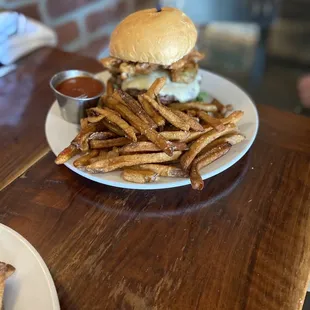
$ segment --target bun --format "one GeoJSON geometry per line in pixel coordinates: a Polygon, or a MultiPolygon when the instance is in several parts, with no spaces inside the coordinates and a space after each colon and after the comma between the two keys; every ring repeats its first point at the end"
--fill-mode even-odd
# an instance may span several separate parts
{"type": "Polygon", "coordinates": [[[128,16],[116,27],[111,36],[110,47],[110,52],[111,56],[127,61],[138,62],[144,62],[163,65],[169,65],[177,61],[189,53],[195,46],[197,39],[197,30],[191,19],[178,9],[165,7],[159,12],[155,9],[150,9],[138,11],[128,16]]]}

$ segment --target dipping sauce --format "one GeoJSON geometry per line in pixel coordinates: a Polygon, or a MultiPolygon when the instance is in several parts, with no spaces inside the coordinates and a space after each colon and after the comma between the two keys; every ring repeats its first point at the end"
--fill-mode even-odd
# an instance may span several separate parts
{"type": "Polygon", "coordinates": [[[56,86],[56,90],[64,95],[76,98],[78,97],[87,98],[91,98],[96,96],[100,94],[104,89],[104,87],[102,83],[101,83],[97,80],[91,77],[83,76],[79,76],[81,77],[76,77],[65,80],[56,86]]]}

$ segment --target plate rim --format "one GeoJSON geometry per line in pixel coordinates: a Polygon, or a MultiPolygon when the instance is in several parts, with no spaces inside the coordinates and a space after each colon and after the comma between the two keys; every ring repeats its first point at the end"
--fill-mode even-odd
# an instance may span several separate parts
{"type": "MultiPolygon", "coordinates": [[[[118,182],[107,180],[97,176],[96,174],[90,174],[76,168],[70,163],[67,162],[63,164],[72,171],[81,176],[95,182],[106,185],[114,187],[126,189],[145,190],[156,190],[173,188],[185,186],[190,185],[191,183],[189,178],[184,178],[184,180],[180,180],[172,182],[166,183],[152,183],[140,184],[128,182],[118,182]]],[[[213,76],[214,77],[219,78],[230,83],[247,97],[253,109],[254,113],[255,119],[253,123],[255,125],[255,129],[252,136],[248,141],[247,146],[229,162],[222,165],[213,171],[208,173],[202,174],[202,179],[205,180],[211,178],[216,175],[226,170],[232,166],[242,158],[249,150],[253,144],[257,136],[259,128],[259,116],[257,108],[251,96],[242,88],[234,82],[227,78],[221,75],[208,70],[203,69],[199,69],[199,72],[204,72],[213,76]]],[[[53,153],[57,156],[57,155],[49,140],[47,132],[48,132],[47,124],[51,111],[57,103],[55,99],[48,111],[45,121],[45,133],[48,144],[53,153]]],[[[97,73],[96,72],[95,77],[106,72],[107,71],[101,71],[97,73]]]]}
{"type": "Polygon", "coordinates": [[[58,296],[55,284],[50,272],[45,262],[39,253],[29,241],[20,234],[11,228],[1,223],[0,224],[0,233],[2,229],[3,230],[6,231],[15,237],[23,243],[29,250],[32,254],[38,263],[42,270],[47,281],[48,286],[52,300],[52,306],[54,310],[60,310],[60,305],[58,296]]]}

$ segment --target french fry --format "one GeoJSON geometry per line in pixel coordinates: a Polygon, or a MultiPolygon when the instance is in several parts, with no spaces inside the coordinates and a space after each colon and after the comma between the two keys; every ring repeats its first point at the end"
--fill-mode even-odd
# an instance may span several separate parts
{"type": "Polygon", "coordinates": [[[165,125],[165,119],[153,108],[151,104],[140,95],[138,95],[138,99],[140,103],[149,116],[152,118],[159,128],[165,125]]]}
{"type": "MultiPolygon", "coordinates": [[[[204,132],[192,132],[188,133],[188,137],[187,137],[182,140],[181,141],[185,143],[189,143],[195,140],[196,140],[204,134],[212,130],[213,128],[208,124],[206,125],[204,125],[204,132]]],[[[225,125],[226,125],[230,123],[236,124],[235,123],[239,122],[243,115],[243,112],[241,111],[235,111],[228,116],[219,120],[225,125]]],[[[169,136],[170,135],[168,135],[167,140],[169,136]]]]}
{"type": "Polygon", "coordinates": [[[111,158],[113,158],[119,156],[119,152],[118,148],[112,148],[114,149],[108,152],[104,151],[100,151],[99,156],[91,158],[89,161],[89,164],[95,163],[95,162],[106,159],[111,158]]]}
{"type": "Polygon", "coordinates": [[[213,112],[213,117],[219,119],[221,119],[225,117],[224,114],[219,113],[221,112],[213,112]]]}
{"type": "Polygon", "coordinates": [[[199,156],[204,154],[210,150],[211,149],[219,145],[226,144],[224,143],[228,143],[232,146],[237,144],[245,140],[245,136],[241,135],[243,134],[236,133],[232,133],[227,135],[226,135],[217,139],[212,142],[205,148],[199,153],[199,156]]]}
{"type": "Polygon", "coordinates": [[[212,104],[197,102],[190,102],[188,103],[173,103],[168,105],[169,108],[180,110],[182,111],[187,110],[200,110],[208,112],[216,112],[217,110],[217,109],[216,105],[212,104]]]}
{"type": "Polygon", "coordinates": [[[88,119],[86,118],[81,118],[80,121],[80,126],[81,130],[85,130],[87,127],[88,123],[88,119]]]}
{"type": "Polygon", "coordinates": [[[188,131],[190,128],[190,126],[182,121],[172,110],[163,105],[159,102],[153,99],[146,94],[143,94],[142,97],[150,103],[153,107],[155,109],[169,122],[176,127],[182,129],[180,130],[188,131]]]}
{"type": "Polygon", "coordinates": [[[215,147],[203,155],[194,160],[191,169],[190,174],[190,178],[192,186],[192,188],[198,190],[202,190],[204,187],[204,183],[200,174],[199,170],[215,161],[224,155],[230,150],[231,146],[228,142],[223,144],[215,147]]]}
{"type": "Polygon", "coordinates": [[[228,111],[232,111],[233,110],[233,106],[230,104],[229,104],[225,106],[227,112],[228,111]]]}
{"type": "Polygon", "coordinates": [[[185,122],[189,125],[192,130],[197,131],[204,131],[204,129],[201,124],[194,119],[190,116],[186,114],[181,111],[177,110],[172,111],[185,122]]]}
{"type": "Polygon", "coordinates": [[[149,170],[140,170],[128,169],[129,168],[125,169],[124,170],[122,174],[123,179],[130,182],[143,184],[146,183],[150,183],[154,182],[158,180],[158,175],[156,172],[149,170]]]}
{"type": "Polygon", "coordinates": [[[101,119],[103,120],[101,121],[107,129],[119,136],[126,136],[125,132],[123,130],[113,123],[105,119],[101,119]]]}
{"type": "Polygon", "coordinates": [[[237,128],[235,124],[227,124],[225,127],[224,131],[220,132],[213,130],[204,134],[199,138],[191,145],[189,150],[181,157],[180,161],[181,165],[184,170],[188,171],[190,166],[192,162],[199,153],[210,143],[218,138],[222,136],[230,133],[234,131],[236,131],[237,128]]]}
{"type": "Polygon", "coordinates": [[[186,113],[191,116],[194,117],[196,117],[198,112],[197,110],[191,109],[192,110],[187,110],[186,113]]]}
{"type": "Polygon", "coordinates": [[[161,150],[152,142],[143,141],[143,142],[130,143],[130,144],[123,146],[120,150],[120,154],[124,155],[125,154],[136,153],[155,152],[160,152],[161,150]]]}
{"type": "Polygon", "coordinates": [[[152,128],[156,128],[158,126],[157,125],[154,120],[150,117],[142,107],[139,102],[138,103],[135,99],[125,92],[121,90],[116,90],[116,92],[120,97],[126,104],[132,112],[136,114],[142,120],[152,128]]]}
{"type": "Polygon", "coordinates": [[[107,101],[107,106],[115,110],[122,115],[123,118],[127,120],[130,124],[138,130],[140,131],[140,133],[144,135],[151,141],[155,144],[168,155],[171,156],[173,152],[172,147],[173,146],[169,145],[168,141],[157,132],[146,124],[130,110],[124,105],[123,104],[119,104],[117,100],[116,101],[113,97],[109,97],[107,101]]]}
{"type": "Polygon", "coordinates": [[[180,168],[174,166],[158,164],[145,164],[137,166],[138,169],[142,169],[149,170],[156,172],[159,176],[170,177],[188,177],[188,173],[184,171],[180,168]]]}
{"type": "Polygon", "coordinates": [[[73,162],[73,165],[78,168],[81,167],[85,166],[89,164],[90,164],[90,159],[95,157],[98,156],[99,152],[98,150],[91,150],[84,155],[80,157],[73,162]]]}
{"type": "Polygon", "coordinates": [[[4,294],[5,282],[15,271],[15,269],[12,265],[1,262],[0,263],[0,309],[3,309],[3,298],[4,294]]]}
{"type": "Polygon", "coordinates": [[[107,81],[106,94],[107,96],[111,96],[113,94],[114,90],[113,84],[111,80],[110,79],[107,81]]]}
{"type": "Polygon", "coordinates": [[[124,137],[121,137],[117,138],[110,139],[104,140],[91,140],[90,142],[90,146],[93,150],[94,149],[110,148],[113,147],[122,146],[128,144],[132,142],[130,139],[124,137]]]}
{"type": "Polygon", "coordinates": [[[203,111],[199,111],[198,114],[198,115],[201,119],[207,123],[216,130],[218,131],[222,131],[226,128],[225,127],[223,123],[220,119],[217,119],[208,115],[207,113],[203,111]]]}
{"type": "Polygon", "coordinates": [[[85,152],[89,150],[89,137],[91,136],[92,132],[87,132],[81,135],[78,143],[74,142],[71,143],[76,146],[80,151],[85,152]]]}
{"type": "Polygon", "coordinates": [[[212,130],[212,127],[207,127],[209,128],[204,128],[204,131],[202,132],[190,132],[188,136],[188,137],[181,141],[185,143],[189,143],[195,140],[196,140],[204,134],[212,130]]]}
{"type": "Polygon", "coordinates": [[[211,103],[212,104],[216,105],[217,109],[219,113],[224,115],[227,111],[226,106],[221,103],[216,99],[214,98],[211,103]]]}
{"type": "Polygon", "coordinates": [[[157,153],[141,154],[127,155],[123,155],[118,157],[102,160],[86,166],[87,171],[93,173],[97,173],[113,171],[120,168],[139,165],[142,164],[167,162],[172,161],[178,159],[181,155],[181,151],[176,151],[170,156],[163,152],[157,153]]]}
{"type": "MultiPolygon", "coordinates": [[[[160,152],[161,150],[154,143],[146,141],[142,141],[142,142],[131,143],[122,147],[120,150],[120,154],[125,154],[147,152],[160,152]]],[[[177,142],[173,143],[171,142],[174,151],[183,151],[187,149],[187,145],[185,143],[177,142]]]]}
{"type": "Polygon", "coordinates": [[[113,111],[109,110],[111,109],[104,108],[100,108],[96,107],[91,109],[90,110],[95,112],[102,116],[102,117],[115,124],[125,132],[126,136],[130,139],[135,142],[137,141],[136,135],[134,131],[132,126],[131,126],[124,120],[113,111]]]}
{"type": "Polygon", "coordinates": [[[79,150],[75,146],[71,144],[66,148],[56,157],[55,162],[58,165],[64,164],[66,162],[74,156],[79,153],[79,150]]]}
{"type": "Polygon", "coordinates": [[[164,86],[166,82],[166,77],[160,77],[162,78],[157,78],[150,87],[147,91],[147,95],[153,99],[155,99],[155,98],[159,93],[164,86]]]}
{"type": "Polygon", "coordinates": [[[100,115],[96,116],[88,116],[88,119],[89,123],[96,123],[102,120],[103,118],[104,120],[104,116],[103,115],[100,115]]]}
{"type": "Polygon", "coordinates": [[[162,131],[164,132],[160,132],[160,135],[164,137],[165,139],[173,141],[177,140],[178,141],[184,141],[188,138],[189,138],[191,134],[190,132],[180,131],[162,131]]]}
{"type": "Polygon", "coordinates": [[[112,132],[105,131],[103,132],[97,132],[91,133],[91,134],[88,139],[91,140],[104,140],[116,137],[118,136],[116,134],[112,132]]]}

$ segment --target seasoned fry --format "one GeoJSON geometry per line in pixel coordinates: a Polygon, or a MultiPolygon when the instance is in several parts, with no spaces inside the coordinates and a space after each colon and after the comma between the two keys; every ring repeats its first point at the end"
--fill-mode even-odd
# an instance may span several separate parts
{"type": "Polygon", "coordinates": [[[226,105],[226,111],[232,111],[233,110],[233,106],[230,104],[228,105],[226,105]]]}
{"type": "Polygon", "coordinates": [[[177,140],[178,141],[184,141],[188,138],[189,138],[191,134],[190,132],[178,131],[162,131],[164,132],[160,132],[160,135],[164,137],[165,139],[173,141],[177,140]]]}
{"type": "Polygon", "coordinates": [[[88,123],[88,119],[86,118],[81,118],[80,121],[80,126],[81,130],[85,130],[87,127],[88,123]]]}
{"type": "Polygon", "coordinates": [[[74,156],[79,153],[79,151],[75,146],[71,144],[66,148],[56,157],[55,162],[58,165],[63,164],[73,157],[74,156]]]}
{"type": "Polygon", "coordinates": [[[92,151],[88,152],[84,155],[80,157],[73,162],[73,165],[78,168],[81,167],[85,166],[89,164],[90,164],[90,159],[95,157],[98,156],[99,152],[98,150],[90,150],[92,151]]]}
{"type": "Polygon", "coordinates": [[[188,170],[191,164],[194,159],[199,153],[203,149],[210,143],[216,139],[222,136],[232,132],[236,130],[237,128],[235,124],[227,124],[225,127],[224,131],[220,132],[218,132],[215,130],[211,130],[211,131],[204,134],[194,142],[193,143],[188,151],[181,157],[180,161],[181,165],[184,170],[188,170]]]}
{"type": "MultiPolygon", "coordinates": [[[[242,118],[243,114],[243,112],[241,111],[235,111],[228,116],[219,120],[225,125],[226,125],[230,123],[236,124],[242,118]]],[[[198,139],[200,137],[205,133],[206,133],[212,130],[213,128],[209,125],[204,125],[204,132],[192,132],[188,133],[188,137],[180,141],[187,143],[188,143],[198,139]]]]}
{"type": "Polygon", "coordinates": [[[222,114],[219,112],[213,112],[213,117],[218,118],[216,119],[220,119],[224,118],[224,114],[222,114]]]}
{"type": "Polygon", "coordinates": [[[160,77],[162,78],[157,78],[150,87],[147,91],[147,95],[153,99],[155,99],[155,98],[159,93],[164,86],[166,82],[166,77],[160,77]]]}
{"type": "Polygon", "coordinates": [[[146,183],[150,183],[154,182],[158,180],[158,175],[156,172],[149,170],[140,170],[128,169],[129,168],[125,169],[124,170],[122,174],[123,179],[130,182],[143,184],[146,183]]]}
{"type": "Polygon", "coordinates": [[[222,119],[220,119],[221,122],[226,125],[226,124],[231,123],[235,123],[239,122],[242,117],[243,117],[244,113],[243,111],[235,111],[226,117],[222,119]]]}
{"type": "Polygon", "coordinates": [[[207,103],[195,102],[190,102],[188,103],[173,103],[168,105],[169,108],[173,109],[182,110],[180,111],[188,110],[192,110],[192,109],[196,110],[200,110],[208,112],[216,112],[217,110],[217,109],[216,105],[207,103]]]}
{"type": "Polygon", "coordinates": [[[107,96],[111,96],[113,94],[114,90],[113,84],[110,78],[107,82],[106,93],[107,96]]]}
{"type": "Polygon", "coordinates": [[[104,119],[101,121],[107,129],[119,136],[126,136],[125,132],[116,125],[105,119],[104,119]]]}
{"type": "Polygon", "coordinates": [[[140,103],[149,116],[152,118],[159,128],[165,125],[165,119],[153,108],[151,104],[140,95],[138,95],[138,99],[140,103]]]}
{"type": "Polygon", "coordinates": [[[96,123],[102,120],[103,118],[104,120],[104,116],[103,115],[100,115],[96,116],[89,116],[88,119],[89,123],[96,123]]]}
{"type": "Polygon", "coordinates": [[[173,112],[178,116],[185,122],[190,126],[190,128],[194,130],[195,131],[204,131],[204,129],[200,123],[195,120],[195,119],[179,110],[174,110],[173,112]]]}
{"type": "Polygon", "coordinates": [[[163,138],[160,134],[146,124],[138,117],[125,106],[121,104],[117,104],[119,103],[113,98],[111,97],[107,100],[107,104],[110,108],[114,109],[121,114],[123,118],[127,120],[130,124],[138,130],[140,131],[140,133],[144,135],[151,141],[155,144],[168,155],[172,155],[173,151],[171,145],[169,145],[168,141],[163,138]]]}
{"type": "Polygon", "coordinates": [[[0,262],[0,309],[3,309],[3,300],[5,285],[5,281],[15,272],[15,268],[12,265],[4,263],[5,262],[0,262]]]}
{"type": "Polygon", "coordinates": [[[91,140],[90,143],[90,147],[93,149],[112,148],[110,147],[122,146],[128,144],[132,142],[130,139],[124,137],[121,137],[112,139],[104,140],[91,140]]]}
{"type": "Polygon", "coordinates": [[[119,95],[129,108],[132,112],[139,116],[141,120],[142,120],[152,128],[156,128],[158,126],[157,125],[154,120],[150,117],[142,107],[139,102],[138,103],[135,99],[125,92],[121,90],[116,90],[117,94],[119,95]]]}
{"type": "Polygon", "coordinates": [[[102,116],[102,117],[115,124],[125,132],[126,136],[130,139],[135,142],[137,141],[136,135],[132,126],[131,126],[113,111],[109,110],[111,109],[104,108],[100,108],[96,107],[91,109],[90,110],[95,112],[102,116]]]}
{"type": "Polygon", "coordinates": [[[187,110],[186,113],[191,116],[194,117],[196,117],[198,112],[197,110],[191,109],[192,110],[187,110]]]}
{"type": "Polygon", "coordinates": [[[128,155],[124,155],[117,157],[109,159],[102,160],[86,166],[87,171],[93,173],[97,173],[113,171],[120,168],[132,166],[149,163],[156,163],[167,162],[172,161],[178,159],[181,155],[181,151],[176,151],[170,156],[163,152],[157,153],[142,154],[128,155]]]}
{"type": "Polygon", "coordinates": [[[160,152],[161,150],[152,142],[143,141],[143,142],[130,143],[130,144],[123,146],[120,150],[120,154],[140,153],[151,152],[160,152]]]}
{"type": "Polygon", "coordinates": [[[100,151],[99,156],[92,158],[89,160],[89,164],[91,164],[98,161],[110,158],[113,158],[119,156],[119,152],[118,148],[112,148],[114,149],[108,152],[104,151],[100,151]]]}
{"type": "Polygon", "coordinates": [[[147,94],[140,95],[149,102],[163,117],[173,125],[178,128],[179,128],[182,130],[187,131],[190,129],[189,125],[183,122],[182,119],[175,114],[174,114],[172,110],[163,105],[159,102],[149,97],[147,94]]]}
{"type": "Polygon", "coordinates": [[[188,173],[184,171],[180,168],[173,166],[157,164],[145,164],[137,166],[138,169],[142,169],[154,171],[154,172],[158,173],[159,176],[170,177],[188,177],[188,173]]]}
{"type": "Polygon", "coordinates": [[[216,130],[218,131],[222,131],[226,128],[225,127],[223,123],[220,119],[217,119],[208,115],[207,113],[203,111],[199,111],[198,114],[198,115],[201,119],[207,123],[216,130]]]}
{"type": "Polygon", "coordinates": [[[217,109],[219,113],[224,115],[227,111],[226,106],[221,103],[216,99],[214,98],[211,103],[212,104],[216,105],[217,109]]]}
{"type": "MultiPolygon", "coordinates": [[[[161,150],[154,143],[146,141],[142,141],[142,142],[131,143],[122,147],[120,150],[120,154],[125,154],[147,152],[160,152],[161,150]]],[[[187,149],[187,145],[185,143],[177,142],[173,143],[171,142],[174,151],[183,151],[187,149]]]]}
{"type": "Polygon", "coordinates": [[[116,134],[112,132],[105,131],[103,132],[97,132],[91,133],[91,134],[88,139],[90,140],[88,141],[93,140],[104,140],[116,137],[118,136],[116,134]]]}
{"type": "Polygon", "coordinates": [[[92,133],[93,132],[86,132],[85,134],[81,135],[80,140],[79,138],[79,143],[76,143],[72,142],[72,144],[74,144],[80,151],[85,152],[89,150],[89,138],[92,133]]]}
{"type": "Polygon", "coordinates": [[[210,144],[199,153],[199,156],[204,154],[210,150],[211,149],[219,145],[226,144],[224,143],[228,143],[232,146],[241,142],[244,140],[245,140],[245,136],[241,135],[243,134],[236,133],[232,133],[219,138],[210,143],[210,144]]]}
{"type": "Polygon", "coordinates": [[[203,155],[198,157],[199,158],[195,159],[192,165],[190,173],[190,181],[191,179],[192,188],[198,190],[202,190],[204,187],[204,183],[200,174],[199,170],[215,161],[224,155],[230,150],[231,146],[229,143],[225,143],[220,145],[213,148],[203,155]]]}

